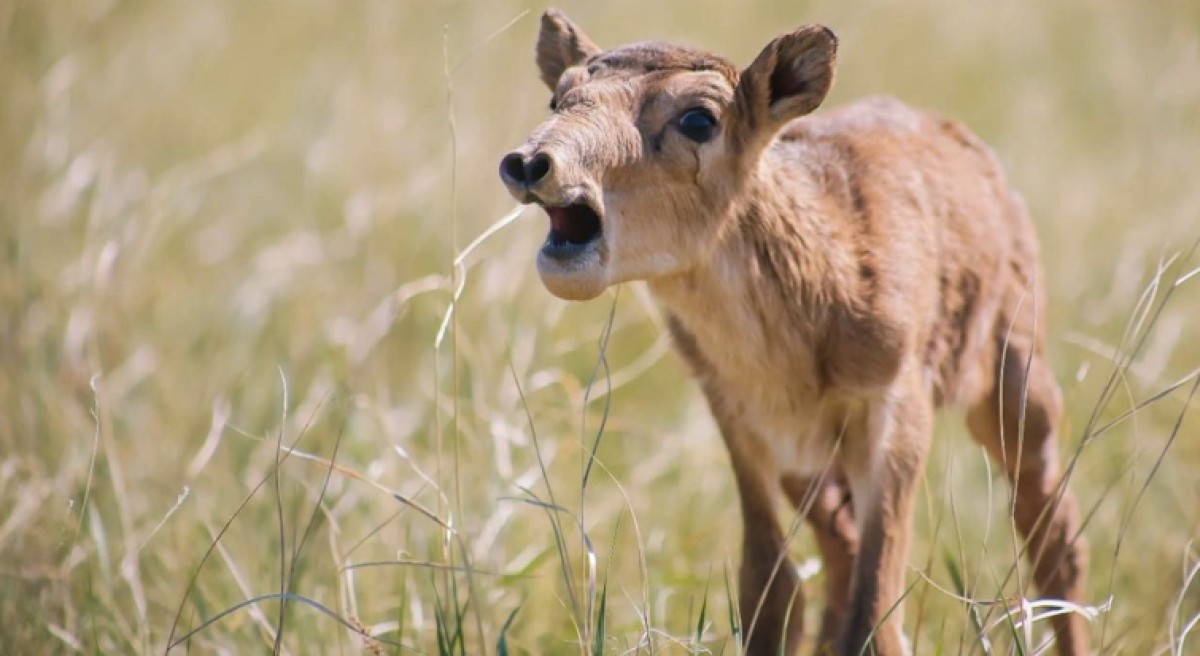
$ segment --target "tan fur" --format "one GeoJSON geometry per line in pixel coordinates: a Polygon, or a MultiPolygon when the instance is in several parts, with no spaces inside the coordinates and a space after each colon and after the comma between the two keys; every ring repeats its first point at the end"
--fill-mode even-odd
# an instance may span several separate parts
{"type": "MultiPolygon", "coordinates": [[[[619,281],[644,280],[669,313],[674,341],[702,387],[731,455],[745,521],[740,609],[749,654],[795,653],[801,642],[803,601],[774,509],[781,492],[806,515],[826,562],[827,607],[816,648],[838,654],[903,654],[902,607],[915,490],[924,468],[935,407],[950,404],[966,408],[969,428],[1014,482],[1016,524],[1027,539],[1036,582],[1045,595],[1079,602],[1086,561],[1075,500],[1068,492],[1057,498],[1056,432],[1061,411],[1060,393],[1043,358],[1040,325],[1044,302],[1033,226],[990,150],[962,125],[883,98],[811,116],[832,85],[837,40],[827,28],[806,26],[773,40],[745,71],[712,53],[660,43],[643,43],[603,52],[561,13],[551,9],[543,18],[537,62],[553,95],[554,115],[531,135],[502,176],[517,199],[553,208],[584,202],[600,216],[601,233],[570,258],[540,256],[539,269],[549,290],[564,298],[589,299],[619,281]],[[717,119],[713,139],[698,142],[683,135],[679,117],[700,107],[717,119]],[[519,165],[540,156],[550,163],[543,178],[517,180],[519,165]]],[[[1054,624],[1060,655],[1086,654],[1085,626],[1078,616],[1063,616],[1054,624]]]]}

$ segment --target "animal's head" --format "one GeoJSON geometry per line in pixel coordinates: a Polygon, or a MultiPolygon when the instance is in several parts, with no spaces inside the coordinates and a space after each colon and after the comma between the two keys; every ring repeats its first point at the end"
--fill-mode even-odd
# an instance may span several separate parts
{"type": "Polygon", "coordinates": [[[550,217],[550,232],[538,255],[538,270],[545,285],[554,295],[573,300],[591,299],[613,283],[672,275],[692,267],[710,254],[747,180],[754,176],[766,148],[785,122],[815,110],[832,85],[837,39],[828,28],[808,25],[773,39],[743,71],[721,56],[690,48],[650,41],[603,51],[561,12],[552,9],[543,14],[536,52],[541,78],[551,90],[552,116],[532,133],[524,145],[502,158],[499,175],[512,195],[521,202],[540,204],[550,217]]]}

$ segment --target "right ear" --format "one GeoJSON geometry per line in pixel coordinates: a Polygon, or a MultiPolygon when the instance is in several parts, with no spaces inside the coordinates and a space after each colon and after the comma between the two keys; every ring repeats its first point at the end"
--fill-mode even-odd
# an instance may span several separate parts
{"type": "Polygon", "coordinates": [[[735,93],[733,130],[744,151],[752,151],[765,146],[780,128],[790,120],[809,113],[819,106],[832,86],[838,41],[833,32],[824,26],[808,25],[776,38],[764,48],[752,64],[742,72],[735,93]]]}
{"type": "Polygon", "coordinates": [[[541,25],[536,48],[536,59],[542,80],[552,91],[556,89],[559,79],[565,70],[582,62],[591,56],[600,53],[601,49],[593,42],[572,22],[560,11],[551,7],[541,16],[541,25]]]}

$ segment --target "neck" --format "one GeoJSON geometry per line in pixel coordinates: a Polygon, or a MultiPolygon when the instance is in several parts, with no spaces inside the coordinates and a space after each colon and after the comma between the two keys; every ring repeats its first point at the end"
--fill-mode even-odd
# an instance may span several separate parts
{"type": "Polygon", "coordinates": [[[744,200],[731,205],[724,227],[711,253],[692,268],[675,275],[651,281],[650,290],[687,326],[708,316],[716,303],[747,305],[746,315],[763,319],[781,312],[802,313],[811,321],[822,316],[829,305],[840,301],[839,284],[849,259],[832,232],[839,227],[827,220],[820,187],[803,168],[768,154],[738,196],[744,200]]]}

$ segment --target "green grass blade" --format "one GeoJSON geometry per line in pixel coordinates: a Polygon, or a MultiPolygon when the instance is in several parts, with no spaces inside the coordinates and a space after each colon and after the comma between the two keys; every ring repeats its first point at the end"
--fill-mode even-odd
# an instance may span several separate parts
{"type": "Polygon", "coordinates": [[[497,642],[497,652],[498,656],[509,656],[509,651],[507,641],[507,633],[524,602],[517,605],[510,613],[501,628],[497,642]]]}

